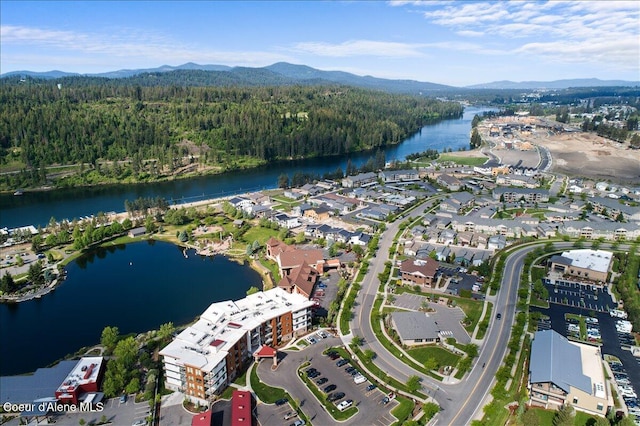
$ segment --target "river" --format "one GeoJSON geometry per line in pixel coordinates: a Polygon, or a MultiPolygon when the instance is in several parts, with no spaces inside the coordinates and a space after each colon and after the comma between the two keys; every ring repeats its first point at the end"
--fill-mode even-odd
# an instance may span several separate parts
{"type": "Polygon", "coordinates": [[[223,256],[210,258],[200,257],[191,249],[185,258],[181,247],[165,242],[142,242],[94,250],[66,266],[68,278],[52,292],[40,298],[15,304],[0,304],[0,376],[25,373],[47,365],[82,347],[99,343],[104,326],[118,326],[120,334],[139,333],[158,328],[162,324],[170,321],[177,325],[189,323],[213,302],[224,300],[236,300],[246,296],[246,291],[252,286],[263,288],[260,274],[223,256]]]}
{"type": "MultiPolygon", "coordinates": [[[[276,188],[279,176],[285,172],[291,177],[297,171],[321,175],[335,170],[340,166],[344,171],[349,158],[356,167],[363,164],[376,153],[357,153],[349,157],[332,157],[284,162],[249,170],[236,171],[226,174],[205,176],[181,180],[133,185],[114,185],[65,189],[52,191],[27,192],[22,196],[7,194],[0,195],[0,228],[5,227],[11,228],[29,225],[46,226],[52,216],[58,220],[88,216],[99,212],[124,211],[124,200],[133,200],[139,197],[153,197],[160,196],[178,203],[260,190],[276,188]]],[[[442,150],[449,148],[455,151],[462,147],[469,148],[471,121],[475,115],[487,110],[474,107],[467,107],[462,118],[454,120],[446,120],[436,124],[425,126],[419,132],[397,145],[385,148],[386,161],[405,159],[406,155],[431,149],[442,150]]]]}

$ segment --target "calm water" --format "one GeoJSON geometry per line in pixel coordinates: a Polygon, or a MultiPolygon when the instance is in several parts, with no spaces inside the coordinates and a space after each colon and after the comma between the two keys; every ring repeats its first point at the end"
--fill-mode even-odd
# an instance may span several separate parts
{"type": "MultiPolygon", "coordinates": [[[[168,182],[136,185],[119,185],[90,188],[78,188],[45,192],[29,193],[19,197],[8,194],[0,195],[0,227],[18,227],[32,224],[46,226],[52,216],[59,220],[91,215],[99,212],[124,211],[124,200],[133,200],[139,197],[153,197],[160,196],[176,202],[185,202],[277,187],[278,177],[284,172],[291,177],[298,171],[322,175],[327,172],[334,172],[338,166],[345,170],[348,159],[358,166],[363,164],[376,153],[361,153],[350,157],[332,157],[319,159],[284,162],[256,169],[168,182]]],[[[448,148],[455,150],[469,146],[470,132],[470,124],[473,116],[488,109],[467,108],[461,119],[444,121],[434,125],[425,126],[421,131],[400,144],[386,148],[385,153],[387,161],[404,159],[408,154],[433,149],[441,151],[448,148]]]]}
{"type": "Polygon", "coordinates": [[[158,328],[161,324],[171,321],[177,325],[188,323],[205,310],[212,302],[243,297],[251,286],[262,288],[261,276],[247,266],[243,266],[222,256],[203,258],[190,251],[186,259],[181,249],[173,244],[161,242],[142,242],[97,250],[68,265],[68,279],[55,290],[42,298],[12,305],[0,304],[0,375],[19,374],[35,370],[83,347],[98,343],[104,326],[117,326],[121,334],[136,333],[158,328]]]}

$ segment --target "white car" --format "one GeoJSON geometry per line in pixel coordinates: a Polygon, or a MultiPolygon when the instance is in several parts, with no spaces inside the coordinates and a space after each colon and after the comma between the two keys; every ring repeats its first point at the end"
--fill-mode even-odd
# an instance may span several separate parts
{"type": "Polygon", "coordinates": [[[339,404],[338,403],[337,408],[341,411],[343,411],[352,405],[353,401],[350,399],[343,401],[339,404]]]}

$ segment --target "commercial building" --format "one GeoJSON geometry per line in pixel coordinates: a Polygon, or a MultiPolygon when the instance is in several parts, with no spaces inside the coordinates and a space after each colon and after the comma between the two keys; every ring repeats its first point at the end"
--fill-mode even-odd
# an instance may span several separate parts
{"type": "Polygon", "coordinates": [[[82,398],[83,400],[86,394],[98,392],[99,388],[104,372],[103,357],[83,357],[77,363],[73,369],[66,377],[55,392],[56,399],[62,403],[78,404],[82,398]]]}
{"type": "Polygon", "coordinates": [[[410,346],[432,343],[438,343],[440,339],[438,326],[433,319],[426,314],[421,312],[393,312],[391,315],[391,325],[397,333],[403,345],[410,346]]]}
{"type": "Polygon", "coordinates": [[[529,404],[547,409],[557,409],[566,404],[571,404],[575,409],[591,414],[606,416],[609,408],[613,406],[613,398],[607,390],[602,363],[602,356],[598,347],[572,342],[553,330],[536,331],[532,345],[528,386],[530,398],[529,404]]]}
{"type": "Polygon", "coordinates": [[[400,273],[403,284],[416,285],[425,285],[433,287],[435,283],[435,275],[439,265],[438,262],[430,258],[417,260],[409,259],[402,262],[400,268],[400,273]]]}
{"type": "Polygon", "coordinates": [[[241,373],[252,359],[252,354],[264,345],[277,347],[296,336],[305,334],[311,325],[312,307],[315,303],[300,294],[291,294],[280,288],[275,288],[267,291],[255,293],[237,301],[226,301],[211,304],[195,323],[184,330],[169,344],[159,352],[163,357],[163,366],[165,373],[165,384],[168,389],[183,392],[187,398],[195,403],[207,404],[241,373]]]}
{"type": "Polygon", "coordinates": [[[613,253],[601,250],[582,249],[580,250],[574,250],[563,252],[562,255],[556,255],[551,257],[551,270],[565,274],[586,279],[592,281],[606,282],[607,276],[612,260],[613,253]]]}

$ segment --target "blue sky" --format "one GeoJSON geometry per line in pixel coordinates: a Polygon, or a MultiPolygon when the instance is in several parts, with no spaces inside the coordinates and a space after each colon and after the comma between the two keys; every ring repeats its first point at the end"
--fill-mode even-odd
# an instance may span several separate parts
{"type": "Polygon", "coordinates": [[[281,61],[307,65],[324,70],[338,70],[377,77],[410,79],[460,86],[503,80],[517,81],[586,78],[640,80],[640,2],[622,1],[529,2],[525,1],[217,1],[92,1],[78,2],[1,0],[0,5],[0,73],[18,70],[47,71],[56,69],[70,72],[93,73],[129,68],[151,68],[163,65],[179,65],[187,62],[258,67],[281,61]]]}

